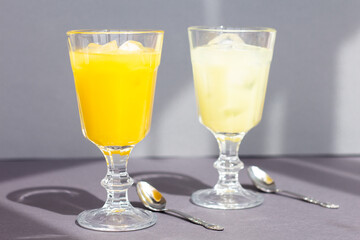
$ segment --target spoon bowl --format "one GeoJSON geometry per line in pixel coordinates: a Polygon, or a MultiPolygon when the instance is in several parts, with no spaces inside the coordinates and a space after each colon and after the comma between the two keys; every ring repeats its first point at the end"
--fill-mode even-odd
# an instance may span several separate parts
{"type": "Polygon", "coordinates": [[[258,167],[256,166],[250,166],[248,169],[248,173],[250,177],[250,178],[256,187],[263,192],[274,193],[277,191],[277,188],[273,179],[264,171],[258,167]]]}
{"type": "Polygon", "coordinates": [[[148,183],[143,181],[141,181],[137,183],[137,193],[140,199],[145,206],[146,207],[151,210],[156,211],[164,211],[165,208],[166,210],[166,200],[159,191],[152,186],[148,183]]]}

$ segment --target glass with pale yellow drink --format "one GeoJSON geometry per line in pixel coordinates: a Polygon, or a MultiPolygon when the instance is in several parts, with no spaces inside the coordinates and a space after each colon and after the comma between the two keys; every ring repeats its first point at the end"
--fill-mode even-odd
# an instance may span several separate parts
{"type": "Polygon", "coordinates": [[[257,206],[263,202],[262,196],[242,188],[238,180],[238,171],[243,168],[243,164],[238,157],[238,148],[245,134],[261,121],[268,77],[273,53],[276,30],[268,28],[231,28],[219,27],[215,28],[207,27],[189,27],[189,34],[194,83],[200,122],[214,134],[219,144],[220,150],[220,156],[213,166],[219,171],[219,179],[214,188],[196,191],[192,196],[192,202],[203,207],[222,209],[242,209],[257,206]]]}
{"type": "Polygon", "coordinates": [[[156,216],[150,212],[132,207],[127,196],[127,190],[133,183],[127,172],[127,163],[129,155],[134,146],[146,136],[150,128],[157,72],[160,60],[163,37],[163,31],[139,31],[95,30],[68,31],[69,54],[74,77],[81,125],[84,136],[99,147],[106,159],[108,168],[107,173],[101,184],[107,190],[108,196],[103,208],[84,211],[76,218],[79,225],[89,229],[103,231],[130,231],[145,228],[155,224],[156,216]]]}

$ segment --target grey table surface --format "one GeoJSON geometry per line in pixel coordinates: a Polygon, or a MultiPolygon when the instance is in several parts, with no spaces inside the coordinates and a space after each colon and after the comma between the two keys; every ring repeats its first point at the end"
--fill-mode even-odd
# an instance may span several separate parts
{"type": "MultiPolygon", "coordinates": [[[[85,209],[101,207],[105,199],[105,190],[101,187],[99,182],[105,174],[105,160],[99,159],[18,159],[0,161],[0,240],[21,239],[107,239],[233,239],[302,239],[360,239],[360,157],[335,157],[285,156],[281,157],[241,158],[246,165],[257,165],[269,172],[280,188],[311,195],[321,200],[325,200],[340,204],[340,209],[334,210],[324,208],[289,198],[270,194],[264,194],[265,201],[261,206],[244,210],[212,210],[193,205],[189,200],[191,193],[196,190],[209,187],[215,184],[217,179],[217,172],[212,166],[215,157],[199,158],[134,158],[129,161],[129,171],[134,180],[147,180],[161,191],[168,201],[168,207],[177,209],[224,226],[225,230],[221,232],[211,231],[167,214],[157,213],[158,220],[155,226],[141,231],[108,233],[86,230],[75,224],[76,215],[85,209]]],[[[129,189],[129,200],[136,206],[141,207],[134,186],[129,189]]],[[[246,173],[243,169],[239,178],[244,187],[254,189],[246,173]]]]}

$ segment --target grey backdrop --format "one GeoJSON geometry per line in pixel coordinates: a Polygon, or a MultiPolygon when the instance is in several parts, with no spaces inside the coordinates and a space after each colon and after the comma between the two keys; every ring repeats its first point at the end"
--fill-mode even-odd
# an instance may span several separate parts
{"type": "Polygon", "coordinates": [[[293,154],[304,153],[349,154],[360,154],[360,110],[359,104],[360,48],[360,0],[338,1],[331,0],[325,1],[237,0],[106,0],[102,1],[88,0],[0,0],[0,158],[45,157],[77,157],[100,156],[100,152],[93,145],[83,138],[81,133],[72,74],[68,57],[65,34],[67,30],[89,28],[149,29],[163,29],[165,33],[162,60],[159,70],[152,128],[149,135],[135,149],[132,155],[151,156],[177,155],[181,156],[218,154],[215,139],[197,120],[187,33],[187,27],[193,25],[258,26],[275,27],[278,31],[262,123],[247,135],[241,147],[241,154],[293,154]]]}

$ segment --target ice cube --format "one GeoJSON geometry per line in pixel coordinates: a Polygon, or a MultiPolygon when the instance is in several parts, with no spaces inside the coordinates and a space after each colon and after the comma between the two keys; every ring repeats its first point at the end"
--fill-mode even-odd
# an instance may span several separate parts
{"type": "Polygon", "coordinates": [[[118,41],[115,40],[111,41],[101,46],[101,51],[116,51],[118,48],[117,42],[118,41]]]}
{"type": "Polygon", "coordinates": [[[119,50],[128,51],[140,51],[144,49],[143,45],[139,42],[131,40],[129,40],[122,44],[119,48],[119,50]]]}
{"type": "Polygon", "coordinates": [[[89,44],[88,45],[88,49],[91,50],[95,50],[99,49],[102,45],[100,45],[95,43],[91,43],[89,44]]]}
{"type": "Polygon", "coordinates": [[[218,36],[217,36],[210,41],[209,41],[208,45],[220,48],[237,48],[241,47],[245,45],[245,42],[241,39],[239,35],[231,33],[226,33],[218,36]]]}

